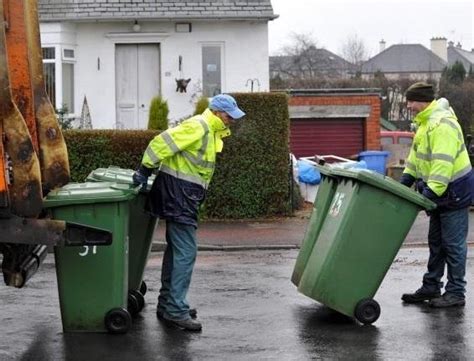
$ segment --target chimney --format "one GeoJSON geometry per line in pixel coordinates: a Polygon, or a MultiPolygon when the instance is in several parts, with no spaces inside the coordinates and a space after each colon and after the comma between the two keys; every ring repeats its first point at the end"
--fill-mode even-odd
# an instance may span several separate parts
{"type": "Polygon", "coordinates": [[[385,50],[386,42],[385,43],[384,39],[381,39],[380,43],[379,41],[379,47],[380,51],[378,52],[381,52],[385,50]]]}
{"type": "Polygon", "coordinates": [[[447,61],[447,39],[443,37],[434,37],[432,38],[431,39],[431,51],[445,61],[447,61]]]}
{"type": "Polygon", "coordinates": [[[456,45],[457,48],[462,49],[462,46],[460,42],[459,41],[456,45]]]}
{"type": "Polygon", "coordinates": [[[448,43],[448,47],[454,47],[454,42],[453,41],[449,41],[448,43]]]}

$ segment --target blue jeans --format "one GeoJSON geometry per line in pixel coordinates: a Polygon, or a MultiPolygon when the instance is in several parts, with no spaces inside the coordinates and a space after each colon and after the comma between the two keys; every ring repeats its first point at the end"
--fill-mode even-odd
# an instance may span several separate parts
{"type": "Polygon", "coordinates": [[[163,311],[169,316],[173,318],[182,320],[189,319],[189,305],[186,300],[186,296],[190,285],[193,269],[197,253],[196,228],[193,226],[166,220],[166,238],[167,246],[163,258],[161,278],[161,287],[158,299],[158,308],[163,311]]]}
{"type": "Polygon", "coordinates": [[[428,263],[428,269],[423,278],[423,288],[430,291],[439,291],[443,286],[441,279],[444,274],[445,265],[447,264],[447,283],[445,289],[446,292],[464,298],[466,282],[465,278],[467,250],[467,243],[469,208],[463,208],[463,209],[440,213],[435,212],[431,215],[428,236],[430,255],[428,263]]]}

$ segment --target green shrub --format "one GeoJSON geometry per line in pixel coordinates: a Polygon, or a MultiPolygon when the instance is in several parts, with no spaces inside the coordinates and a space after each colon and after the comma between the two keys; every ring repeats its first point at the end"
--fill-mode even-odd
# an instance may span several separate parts
{"type": "Polygon", "coordinates": [[[83,182],[89,173],[95,169],[112,165],[130,169],[136,169],[141,162],[143,154],[151,139],[160,133],[156,131],[146,130],[67,130],[63,132],[67,145],[70,165],[71,177],[71,181],[76,182],[83,182]]]}
{"type": "Polygon", "coordinates": [[[195,110],[193,114],[194,115],[202,114],[208,107],[209,105],[209,101],[207,97],[201,96],[196,103],[195,108],[195,110]]]}
{"type": "Polygon", "coordinates": [[[68,105],[64,104],[63,104],[61,108],[55,110],[59,125],[62,130],[72,129],[73,127],[73,118],[68,117],[69,113],[68,105]]]}
{"type": "Polygon", "coordinates": [[[148,130],[166,130],[168,127],[168,118],[169,110],[167,102],[161,96],[157,96],[152,99],[150,105],[149,113],[148,130]]]}

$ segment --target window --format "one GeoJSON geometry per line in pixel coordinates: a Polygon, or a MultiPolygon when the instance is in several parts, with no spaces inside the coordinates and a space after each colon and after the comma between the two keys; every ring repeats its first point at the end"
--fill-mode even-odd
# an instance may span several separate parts
{"type": "Polygon", "coordinates": [[[44,78],[46,90],[52,104],[55,105],[56,101],[56,95],[55,78],[56,80],[55,71],[55,47],[48,47],[42,49],[43,62],[44,78]]]}
{"type": "Polygon", "coordinates": [[[202,48],[202,61],[203,91],[203,95],[207,97],[211,97],[218,94],[222,92],[221,75],[221,45],[204,45],[202,48]]]}
{"type": "Polygon", "coordinates": [[[42,48],[44,76],[46,91],[53,105],[57,109],[67,108],[67,113],[74,113],[75,109],[74,98],[74,67],[75,53],[74,49],[66,48],[62,49],[58,46],[53,47],[46,47],[42,48]]]}
{"type": "Polygon", "coordinates": [[[413,137],[406,137],[400,136],[398,139],[399,144],[404,144],[411,145],[413,142],[413,137]]]}
{"type": "Polygon", "coordinates": [[[380,140],[381,140],[381,145],[387,145],[394,144],[394,140],[393,137],[389,136],[382,136],[380,140]]]}
{"type": "Polygon", "coordinates": [[[75,58],[74,54],[75,54],[73,49],[63,49],[63,59],[66,60],[75,60],[75,58]]]}
{"type": "Polygon", "coordinates": [[[67,107],[69,113],[74,113],[74,64],[70,63],[62,63],[62,85],[63,95],[62,104],[67,107]]]}

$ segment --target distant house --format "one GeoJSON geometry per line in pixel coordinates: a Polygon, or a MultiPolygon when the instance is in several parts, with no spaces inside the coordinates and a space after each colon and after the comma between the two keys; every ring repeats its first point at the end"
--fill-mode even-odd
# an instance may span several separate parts
{"type": "Polygon", "coordinates": [[[467,73],[472,66],[474,69],[474,48],[469,51],[463,49],[459,42],[455,47],[452,41],[448,43],[446,38],[441,37],[431,39],[431,49],[426,48],[420,44],[397,44],[385,49],[385,43],[382,39],[380,43],[380,52],[362,65],[362,76],[368,78],[378,71],[382,72],[387,78],[392,79],[406,78],[410,79],[426,79],[439,80],[443,71],[446,66],[451,66],[457,61],[462,62],[467,73]]]}
{"type": "Polygon", "coordinates": [[[79,115],[86,96],[94,128],[145,128],[147,124],[149,103],[153,96],[160,95],[169,102],[170,119],[176,120],[191,114],[193,110],[193,103],[200,95],[211,96],[221,92],[243,92],[252,90],[248,82],[255,85],[255,90],[265,91],[269,89],[268,40],[268,22],[276,18],[270,0],[241,1],[237,0],[221,0],[184,2],[175,0],[99,0],[39,0],[40,29],[47,87],[56,108],[61,108],[64,104],[72,115],[79,115]]]}
{"type": "MultiPolygon", "coordinates": [[[[428,79],[439,80],[443,70],[447,65],[447,61],[432,51],[420,44],[396,44],[391,46],[386,49],[383,49],[384,42],[381,42],[382,47],[381,52],[370,59],[363,64],[361,73],[363,78],[369,78],[377,72],[381,72],[389,79],[398,79],[402,78],[415,79],[428,79]]],[[[432,39],[432,48],[438,45],[433,43],[439,39],[432,39]]]]}
{"type": "Polygon", "coordinates": [[[448,62],[450,66],[454,64],[457,61],[461,62],[467,73],[472,68],[474,72],[474,48],[469,51],[462,49],[462,45],[458,42],[454,47],[454,42],[450,41],[448,44],[447,52],[448,62]]]}
{"type": "Polygon", "coordinates": [[[273,79],[278,77],[283,80],[294,79],[300,79],[316,77],[335,77],[344,79],[349,78],[353,72],[354,66],[343,58],[323,48],[319,48],[311,47],[303,54],[296,56],[271,56],[269,60],[270,65],[270,78],[273,79]]]}

